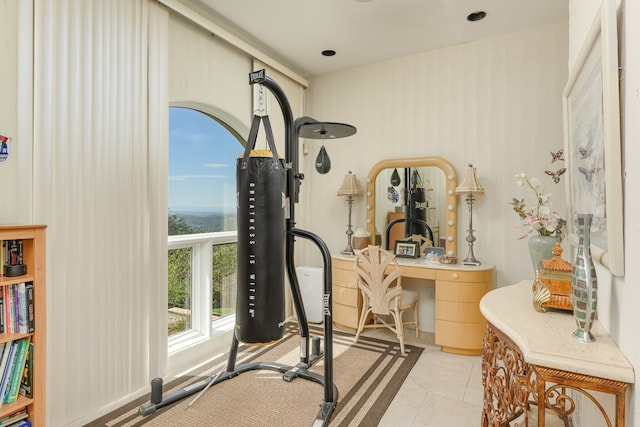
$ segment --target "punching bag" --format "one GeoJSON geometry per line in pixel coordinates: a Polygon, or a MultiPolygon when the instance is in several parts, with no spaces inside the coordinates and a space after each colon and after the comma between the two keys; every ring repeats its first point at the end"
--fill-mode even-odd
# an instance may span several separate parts
{"type": "Polygon", "coordinates": [[[285,178],[283,162],[278,158],[269,122],[267,116],[255,116],[244,155],[238,159],[236,175],[237,189],[237,263],[238,267],[235,335],[237,340],[249,344],[268,344],[282,338],[284,332],[285,314],[284,266],[285,250],[285,178]],[[270,150],[253,150],[260,120],[264,123],[270,150]]]}

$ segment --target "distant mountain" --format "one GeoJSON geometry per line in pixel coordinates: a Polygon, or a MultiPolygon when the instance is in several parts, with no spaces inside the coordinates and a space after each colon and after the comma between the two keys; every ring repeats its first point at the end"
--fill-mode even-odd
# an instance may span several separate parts
{"type": "Polygon", "coordinates": [[[236,218],[235,211],[232,215],[219,212],[217,212],[181,211],[171,209],[170,214],[183,218],[186,223],[192,227],[198,232],[228,231],[236,229],[236,218]]]}

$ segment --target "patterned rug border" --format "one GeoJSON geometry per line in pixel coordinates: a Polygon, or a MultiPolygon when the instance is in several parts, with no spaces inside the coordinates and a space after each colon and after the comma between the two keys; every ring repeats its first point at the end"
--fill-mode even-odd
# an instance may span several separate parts
{"type": "MultiPolygon", "coordinates": [[[[370,351],[379,352],[381,357],[392,355],[396,359],[402,361],[390,380],[385,386],[382,393],[371,407],[358,425],[369,427],[377,426],[388,407],[419,358],[424,349],[420,347],[405,344],[406,355],[401,355],[398,343],[373,337],[361,336],[358,343],[353,343],[354,334],[333,328],[333,341],[340,340],[349,341],[350,345],[370,351]]],[[[299,331],[297,322],[287,322],[283,338],[273,345],[263,346],[252,346],[240,343],[236,365],[258,361],[264,361],[260,357],[289,340],[299,338],[299,331]]],[[[87,424],[83,427],[98,427],[102,426],[117,427],[129,422],[134,418],[138,417],[137,413],[133,416],[114,422],[115,419],[149,401],[149,392],[139,398],[133,400],[87,424]]],[[[163,384],[163,395],[172,390],[178,389],[208,377],[203,374],[227,362],[219,359],[207,363],[191,371],[186,375],[176,378],[167,383],[163,384]]],[[[333,420],[347,405],[351,399],[357,398],[356,393],[368,378],[365,374],[349,391],[339,390],[338,404],[329,424],[333,426],[333,420]]],[[[357,413],[360,403],[370,398],[368,391],[350,408],[350,412],[337,427],[348,427],[352,417],[357,413]]],[[[324,331],[322,325],[309,324],[310,337],[320,336],[324,340],[324,331]]],[[[153,420],[154,416],[150,416],[135,425],[147,424],[153,420]]],[[[371,365],[368,374],[372,372],[376,365],[371,365]]],[[[393,369],[389,365],[384,372],[393,369]]]]}

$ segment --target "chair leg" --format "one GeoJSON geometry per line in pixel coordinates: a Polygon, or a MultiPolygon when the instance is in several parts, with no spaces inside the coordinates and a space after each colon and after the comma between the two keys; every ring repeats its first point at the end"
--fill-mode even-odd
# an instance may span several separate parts
{"type": "Polygon", "coordinates": [[[357,343],[359,338],[360,334],[364,328],[364,324],[368,313],[368,310],[363,307],[358,325],[358,326],[354,340],[354,343],[357,343]]]}
{"type": "Polygon", "coordinates": [[[401,352],[403,354],[405,354],[404,337],[404,327],[402,317],[402,313],[401,311],[395,312],[392,311],[393,316],[395,321],[396,330],[396,334],[397,334],[400,346],[401,352]]]}
{"type": "Polygon", "coordinates": [[[417,301],[414,307],[414,317],[416,334],[416,338],[419,338],[419,325],[418,308],[418,304],[417,301]]]}

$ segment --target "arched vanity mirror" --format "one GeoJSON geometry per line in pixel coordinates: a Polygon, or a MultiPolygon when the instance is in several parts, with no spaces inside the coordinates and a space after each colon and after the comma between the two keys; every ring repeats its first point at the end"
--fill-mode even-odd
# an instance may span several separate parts
{"type": "MultiPolygon", "coordinates": [[[[411,205],[420,216],[416,221],[412,212],[409,224],[415,223],[420,230],[426,230],[421,221],[426,222],[430,233],[433,237],[433,246],[440,247],[444,244],[446,255],[457,256],[457,197],[455,190],[457,183],[457,173],[448,161],[439,157],[424,157],[422,158],[403,158],[382,160],[372,167],[367,178],[367,230],[371,235],[372,241],[380,244],[384,248],[387,243],[387,234],[391,244],[396,238],[404,238],[404,235],[414,233],[414,229],[405,228],[408,206],[407,200],[411,200],[411,205]],[[408,196],[409,191],[412,195],[408,196]]],[[[388,247],[393,250],[393,244],[388,247]]]]}

